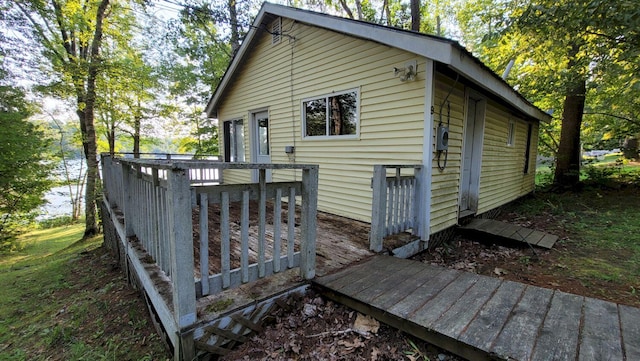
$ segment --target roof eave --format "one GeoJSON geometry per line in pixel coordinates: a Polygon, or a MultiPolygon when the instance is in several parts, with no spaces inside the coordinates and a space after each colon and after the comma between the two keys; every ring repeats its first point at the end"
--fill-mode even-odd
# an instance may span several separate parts
{"type": "Polygon", "coordinates": [[[231,81],[233,75],[251,46],[267,14],[286,18],[343,33],[360,38],[400,49],[446,64],[481,87],[498,96],[527,116],[543,121],[550,121],[551,117],[528,101],[496,74],[485,66],[481,65],[473,56],[455,41],[436,37],[427,37],[423,34],[385,27],[365,22],[351,20],[269,3],[264,3],[255,19],[251,28],[229,66],[216,90],[207,105],[206,112],[209,117],[217,117],[217,107],[225,90],[231,81]]]}

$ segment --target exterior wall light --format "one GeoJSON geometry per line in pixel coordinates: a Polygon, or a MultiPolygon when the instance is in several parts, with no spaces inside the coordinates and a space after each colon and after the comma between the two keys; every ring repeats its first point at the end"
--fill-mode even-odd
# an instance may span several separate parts
{"type": "Polygon", "coordinates": [[[415,80],[417,73],[417,61],[413,60],[414,61],[407,62],[403,68],[394,67],[394,76],[399,78],[402,82],[415,80]]]}

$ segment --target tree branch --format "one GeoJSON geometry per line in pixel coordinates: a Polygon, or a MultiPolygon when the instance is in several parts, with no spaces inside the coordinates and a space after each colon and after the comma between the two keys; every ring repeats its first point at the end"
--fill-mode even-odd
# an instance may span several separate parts
{"type": "Polygon", "coordinates": [[[65,62],[66,60],[64,56],[58,52],[53,43],[46,35],[44,31],[39,23],[35,21],[27,9],[19,2],[15,2],[16,5],[26,18],[27,18],[43,41],[46,45],[60,61],[65,62]]]}
{"type": "Polygon", "coordinates": [[[354,16],[352,12],[349,8],[345,0],[340,0],[340,3],[343,9],[347,14],[349,18],[354,19],[354,16]]]}
{"type": "Polygon", "coordinates": [[[582,114],[589,115],[602,115],[619,119],[627,121],[633,124],[640,125],[640,121],[625,117],[617,115],[604,112],[585,112],[582,114]]]}

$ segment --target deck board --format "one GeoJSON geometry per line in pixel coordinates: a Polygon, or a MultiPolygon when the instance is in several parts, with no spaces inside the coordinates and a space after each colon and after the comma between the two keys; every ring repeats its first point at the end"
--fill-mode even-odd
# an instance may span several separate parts
{"type": "Polygon", "coordinates": [[[553,290],[391,257],[378,255],[364,262],[340,271],[338,278],[334,275],[316,278],[313,283],[330,298],[378,318],[382,321],[468,359],[559,360],[639,360],[640,309],[553,290]],[[333,289],[331,285],[340,286],[340,290],[333,289]]]}
{"type": "Polygon", "coordinates": [[[397,304],[408,295],[428,282],[431,282],[431,278],[436,277],[445,269],[433,267],[426,266],[428,267],[422,267],[421,273],[416,274],[412,277],[405,277],[402,281],[398,283],[395,290],[389,290],[372,299],[371,304],[376,307],[384,309],[387,309],[396,304],[397,304]]]}
{"type": "Polygon", "coordinates": [[[621,340],[619,319],[617,305],[613,303],[601,300],[586,298],[584,306],[584,317],[582,333],[582,341],[580,347],[580,360],[585,361],[608,360],[622,360],[623,356],[621,340]]]}
{"type": "Polygon", "coordinates": [[[475,318],[458,338],[463,342],[479,349],[488,350],[506,322],[514,307],[520,299],[523,293],[525,288],[524,284],[508,281],[504,281],[496,291],[492,298],[486,302],[475,318]]]}
{"type": "Polygon", "coordinates": [[[464,273],[459,271],[457,272],[443,272],[439,274],[431,280],[415,290],[410,290],[406,297],[396,304],[388,308],[389,312],[400,317],[405,318],[414,310],[430,300],[435,296],[443,289],[464,273]]]}
{"type": "Polygon", "coordinates": [[[577,350],[579,338],[581,314],[584,297],[556,291],[551,302],[551,306],[547,314],[531,359],[532,361],[543,360],[575,360],[577,354],[577,350]]]}
{"type": "Polygon", "coordinates": [[[461,231],[479,235],[494,237],[522,243],[528,243],[539,247],[551,249],[559,237],[539,231],[495,220],[487,219],[475,219],[464,226],[460,227],[461,231]]]}
{"type": "Polygon", "coordinates": [[[444,313],[430,326],[435,330],[450,337],[457,338],[466,327],[475,317],[477,313],[499,287],[501,283],[500,279],[492,278],[481,278],[465,293],[444,313]]]}
{"type": "Polygon", "coordinates": [[[619,311],[621,323],[621,329],[625,353],[627,360],[640,360],[640,309],[631,307],[629,306],[621,305],[618,307],[619,311]]]}
{"type": "Polygon", "coordinates": [[[553,294],[552,290],[529,286],[527,286],[521,299],[512,311],[510,317],[492,346],[491,351],[503,358],[509,358],[519,360],[528,360],[535,344],[539,328],[543,321],[553,294]]]}
{"type": "Polygon", "coordinates": [[[420,307],[413,310],[409,315],[410,319],[423,327],[432,328],[432,323],[438,319],[443,314],[448,311],[452,304],[452,300],[457,300],[469,290],[479,280],[472,274],[468,273],[464,273],[456,279],[456,282],[452,282],[434,297],[420,307]]]}

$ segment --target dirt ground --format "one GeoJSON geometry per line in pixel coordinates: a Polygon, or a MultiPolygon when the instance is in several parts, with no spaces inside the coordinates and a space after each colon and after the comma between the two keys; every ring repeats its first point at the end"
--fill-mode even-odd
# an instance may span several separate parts
{"type": "Polygon", "coordinates": [[[278,309],[267,322],[264,332],[254,336],[247,342],[220,360],[410,360],[456,361],[461,359],[446,352],[341,305],[327,300],[312,291],[306,295],[289,298],[285,307],[278,309]]]}

